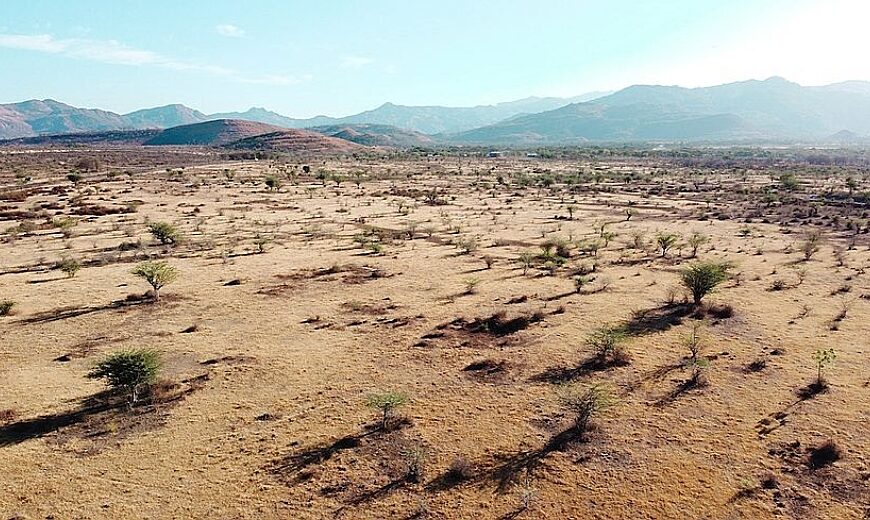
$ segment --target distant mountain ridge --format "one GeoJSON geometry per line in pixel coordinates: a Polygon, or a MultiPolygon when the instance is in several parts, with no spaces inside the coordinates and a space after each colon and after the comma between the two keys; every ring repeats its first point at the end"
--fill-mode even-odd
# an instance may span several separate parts
{"type": "Polygon", "coordinates": [[[699,88],[638,84],[599,98],[597,94],[576,98],[528,98],[511,102],[472,107],[405,106],[386,103],[375,109],[339,119],[323,116],[298,120],[257,107],[247,111],[208,115],[181,105],[168,105],[121,115],[97,109],[81,109],[50,100],[0,105],[0,139],[55,134],[165,128],[225,119],[249,121],[282,129],[311,128],[324,134],[367,146],[388,146],[402,148],[439,144],[501,146],[574,145],[589,142],[673,141],[682,142],[734,142],[803,141],[823,143],[858,144],[870,142],[870,82],[850,81],[823,86],[802,86],[777,77],[699,88]]]}
{"type": "Polygon", "coordinates": [[[490,124],[521,114],[548,110],[597,95],[592,94],[571,98],[528,98],[516,101],[475,107],[404,106],[387,103],[375,109],[351,116],[338,118],[320,116],[304,119],[295,119],[261,108],[252,108],[244,112],[229,112],[208,115],[180,104],[144,109],[122,115],[103,110],[79,108],[53,100],[36,100],[0,105],[0,140],[42,135],[123,130],[165,128],[220,119],[246,120],[288,128],[304,128],[333,125],[374,124],[387,125],[427,134],[436,133],[459,132],[490,124]]]}
{"type": "Polygon", "coordinates": [[[870,135],[870,83],[854,81],[819,87],[806,87],[776,77],[761,81],[754,80],[702,88],[635,85],[596,100],[568,105],[554,110],[514,118],[480,128],[445,137],[454,143],[519,145],[542,144],[569,144],[590,141],[715,141],[765,139],[808,139],[821,140],[843,130],[858,135],[870,135]]]}

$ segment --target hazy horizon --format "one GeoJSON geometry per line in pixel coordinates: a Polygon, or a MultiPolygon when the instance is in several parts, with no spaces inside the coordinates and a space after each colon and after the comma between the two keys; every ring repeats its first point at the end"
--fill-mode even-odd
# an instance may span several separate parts
{"type": "Polygon", "coordinates": [[[0,64],[9,79],[2,92],[2,103],[49,98],[73,105],[126,113],[143,108],[180,103],[208,114],[260,107],[296,118],[350,115],[375,108],[387,102],[403,105],[454,106],[488,105],[529,97],[571,97],[597,91],[614,91],[635,84],[677,85],[691,88],[779,76],[806,86],[870,79],[870,66],[852,58],[850,50],[862,46],[862,25],[870,7],[859,0],[811,1],[674,1],[665,6],[619,1],[604,6],[591,2],[553,2],[545,4],[518,1],[466,5],[459,2],[420,3],[372,2],[361,6],[342,1],[325,5],[263,1],[241,5],[229,2],[178,5],[165,1],[123,6],[99,0],[62,4],[45,1],[0,5],[0,64]]]}

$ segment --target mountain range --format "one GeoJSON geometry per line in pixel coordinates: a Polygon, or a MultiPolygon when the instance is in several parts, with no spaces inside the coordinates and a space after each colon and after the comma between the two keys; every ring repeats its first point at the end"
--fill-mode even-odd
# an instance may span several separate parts
{"type": "Polygon", "coordinates": [[[494,123],[517,115],[535,113],[560,107],[573,102],[594,98],[597,94],[588,94],[574,98],[539,98],[533,97],[511,102],[471,107],[407,106],[387,103],[373,110],[342,118],[321,116],[305,119],[295,119],[261,108],[252,108],[245,112],[229,112],[208,115],[180,104],[144,109],[123,115],[103,110],[78,108],[53,100],[36,100],[0,105],[0,139],[10,139],[40,135],[141,129],[164,128],[221,119],[245,120],[269,124],[285,128],[307,128],[321,126],[364,124],[388,125],[426,134],[459,132],[494,123]]]}
{"type": "MultiPolygon", "coordinates": [[[[824,86],[802,86],[778,77],[700,88],[648,85],[635,85],[610,94],[597,93],[571,98],[528,98],[511,102],[472,107],[406,106],[387,103],[373,110],[341,118],[322,116],[297,120],[262,108],[208,115],[182,105],[168,105],[122,115],[95,109],[84,109],[49,100],[0,105],[0,139],[56,134],[160,129],[219,120],[239,120],[271,125],[275,132],[284,129],[309,129],[321,134],[367,146],[424,147],[439,144],[505,146],[570,145],[588,142],[674,141],[687,142],[719,142],[784,140],[852,144],[867,143],[870,135],[870,82],[852,81],[824,86]]],[[[211,131],[215,127],[185,129],[184,134],[195,140],[190,132],[211,131]]],[[[137,139],[151,139],[153,135],[138,134],[137,139]]],[[[191,144],[209,144],[209,138],[191,144]]],[[[124,139],[114,133],[109,139],[124,139]]],[[[237,130],[248,132],[241,124],[237,130]]]]}
{"type": "Polygon", "coordinates": [[[818,87],[805,87],[778,77],[761,81],[754,80],[694,89],[670,86],[637,85],[588,102],[570,104],[551,111],[517,117],[491,125],[449,136],[449,141],[461,143],[512,145],[549,144],[573,144],[591,141],[716,141],[786,139],[797,140],[827,140],[844,131],[860,136],[870,135],[870,83],[854,81],[818,87]]]}

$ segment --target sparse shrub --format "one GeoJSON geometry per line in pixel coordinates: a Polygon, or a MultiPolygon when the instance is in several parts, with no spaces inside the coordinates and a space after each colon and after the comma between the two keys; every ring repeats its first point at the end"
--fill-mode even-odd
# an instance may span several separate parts
{"type": "Polygon", "coordinates": [[[815,382],[815,386],[820,389],[827,388],[828,384],[823,374],[823,370],[834,362],[836,358],[836,352],[832,347],[827,349],[820,349],[814,352],[812,356],[817,370],[817,377],[815,382]]]}
{"type": "Polygon", "coordinates": [[[571,255],[571,243],[569,240],[559,237],[547,239],[541,246],[542,251],[541,258],[546,260],[558,257],[565,259],[569,258],[571,255]]]}
{"type": "Polygon", "coordinates": [[[573,220],[574,216],[574,212],[576,211],[576,206],[572,204],[566,205],[566,209],[569,214],[569,220],[573,220]]]}
{"type": "Polygon", "coordinates": [[[0,425],[14,421],[18,417],[18,413],[13,409],[0,409],[0,425]]]}
{"type": "Polygon", "coordinates": [[[477,287],[480,283],[480,279],[476,277],[471,277],[464,280],[463,281],[465,288],[464,294],[473,294],[476,290],[477,287]]]}
{"type": "Polygon", "coordinates": [[[59,229],[64,237],[69,238],[72,234],[72,229],[78,224],[78,220],[70,217],[57,217],[53,219],[51,223],[54,228],[59,229]]]}
{"type": "Polygon", "coordinates": [[[152,286],[154,299],[155,301],[159,300],[159,293],[160,289],[176,280],[178,273],[176,269],[165,262],[159,261],[146,261],[138,265],[131,273],[143,279],[152,286]]]}
{"type": "Polygon", "coordinates": [[[482,258],[486,266],[486,269],[491,269],[496,262],[497,261],[495,257],[491,255],[484,255],[482,258]]]}
{"type": "Polygon", "coordinates": [[[82,179],[83,177],[80,173],[74,172],[70,172],[72,173],[67,174],[66,178],[71,182],[74,184],[78,184],[82,179]]]}
{"type": "Polygon", "coordinates": [[[581,242],[578,245],[579,250],[584,253],[593,256],[597,256],[599,250],[605,246],[604,241],[599,239],[592,239],[581,242]]]}
{"type": "Polygon", "coordinates": [[[173,225],[166,222],[154,222],[149,225],[149,232],[164,245],[169,244],[176,244],[180,242],[181,238],[181,232],[173,225]]]}
{"type": "Polygon", "coordinates": [[[800,187],[799,182],[795,174],[791,172],[785,172],[779,176],[779,180],[780,186],[783,190],[788,191],[795,191],[800,187]]]}
{"type": "Polygon", "coordinates": [[[609,243],[617,237],[617,233],[602,230],[599,236],[600,239],[603,243],[603,248],[607,248],[609,245],[609,243]]]}
{"type": "Polygon", "coordinates": [[[527,467],[519,488],[520,511],[528,511],[532,507],[538,496],[538,491],[533,485],[531,469],[527,467]]]}
{"type": "Polygon", "coordinates": [[[595,279],[591,276],[579,274],[574,278],[575,290],[579,293],[595,279]]]}
{"type": "Polygon", "coordinates": [[[681,272],[681,279],[682,283],[692,294],[695,305],[699,305],[703,297],[710,293],[720,284],[728,279],[728,271],[731,266],[729,263],[708,261],[709,262],[699,262],[684,268],[681,272]]]}
{"type": "Polygon", "coordinates": [[[780,279],[775,279],[772,283],[769,289],[771,291],[781,291],[787,288],[787,285],[784,280],[780,279]]]}
{"type": "Polygon", "coordinates": [[[666,257],[668,251],[676,245],[680,237],[678,234],[669,232],[659,232],[655,238],[657,247],[661,253],[662,258],[666,257]]]}
{"type": "Polygon", "coordinates": [[[703,345],[701,334],[701,324],[695,324],[692,329],[691,333],[684,338],[683,343],[689,351],[689,356],[684,365],[691,370],[691,375],[687,386],[695,387],[706,386],[708,382],[706,376],[706,371],[709,366],[709,360],[700,356],[703,345]]]}
{"type": "Polygon", "coordinates": [[[594,330],[587,336],[585,341],[588,347],[592,349],[597,362],[603,365],[626,364],[629,358],[627,353],[624,349],[623,345],[627,338],[627,333],[623,327],[610,325],[605,325],[594,330]]]}
{"type": "Polygon", "coordinates": [[[446,475],[447,480],[451,482],[459,482],[471,479],[474,475],[474,469],[471,463],[465,457],[459,456],[452,460],[447,470],[446,475]]]}
{"type": "Polygon", "coordinates": [[[479,248],[479,243],[477,239],[473,237],[461,237],[456,240],[456,247],[460,250],[460,254],[468,254],[475,251],[479,248]]]}
{"type": "Polygon", "coordinates": [[[526,275],[530,267],[533,267],[536,257],[535,253],[531,251],[522,251],[517,260],[522,266],[523,270],[523,275],[526,275]]]}
{"type": "Polygon", "coordinates": [[[118,352],[110,355],[102,361],[86,376],[93,379],[104,379],[111,388],[118,390],[123,390],[130,393],[130,405],[136,404],[138,398],[138,392],[141,387],[155,382],[162,365],[159,353],[155,350],[145,349],[118,352]]]}
{"type": "Polygon", "coordinates": [[[406,465],[405,480],[411,483],[417,483],[421,481],[423,477],[425,468],[425,464],[428,453],[425,447],[421,443],[414,442],[407,446],[401,451],[406,465]]]}
{"type": "Polygon", "coordinates": [[[833,440],[828,440],[811,450],[808,459],[809,466],[814,469],[818,469],[831,464],[841,459],[843,455],[842,451],[833,440]]]}
{"type": "Polygon", "coordinates": [[[11,315],[13,309],[17,302],[10,300],[2,300],[0,303],[0,316],[7,316],[11,315]]]}
{"type": "Polygon", "coordinates": [[[564,385],[559,391],[559,401],[573,416],[574,428],[578,435],[582,438],[588,430],[593,418],[613,404],[608,389],[601,384],[587,385],[564,385]]]}
{"type": "Polygon", "coordinates": [[[686,241],[691,249],[691,258],[696,258],[699,248],[710,241],[710,237],[698,232],[694,232],[688,237],[686,241]]]}
{"type": "Polygon", "coordinates": [[[266,252],[267,248],[272,241],[269,237],[264,236],[258,233],[254,238],[254,245],[256,246],[258,255],[266,252]]]}
{"type": "Polygon", "coordinates": [[[282,185],[281,179],[274,175],[267,175],[264,180],[266,186],[269,191],[279,191],[282,185]]]}
{"type": "Polygon", "coordinates": [[[373,394],[367,397],[367,405],[380,411],[381,413],[381,430],[389,430],[390,422],[394,417],[395,411],[406,404],[408,399],[405,394],[397,392],[389,392],[380,394],[373,394]]]}
{"type": "Polygon", "coordinates": [[[58,264],[58,268],[63,272],[70,278],[74,277],[81,268],[81,263],[77,260],[68,256],[67,258],[62,259],[60,263],[58,264]]]}
{"type": "Polygon", "coordinates": [[[816,231],[813,231],[806,234],[803,241],[800,246],[800,250],[804,256],[804,261],[809,261],[820,249],[823,238],[820,232],[816,231]]]}
{"type": "Polygon", "coordinates": [[[644,250],[646,247],[646,236],[644,232],[639,230],[631,232],[631,241],[630,243],[633,248],[640,251],[644,250]]]}

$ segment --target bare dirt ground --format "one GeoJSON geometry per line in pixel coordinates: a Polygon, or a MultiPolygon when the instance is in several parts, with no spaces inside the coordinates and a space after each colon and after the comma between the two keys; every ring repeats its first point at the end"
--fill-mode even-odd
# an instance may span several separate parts
{"type": "Polygon", "coordinates": [[[870,290],[867,207],[856,195],[867,188],[867,172],[855,172],[855,196],[846,196],[846,169],[798,170],[795,190],[784,189],[778,169],[711,169],[625,161],[463,159],[414,157],[330,159],[279,164],[268,161],[224,162],[201,156],[182,170],[141,161],[127,173],[111,166],[70,181],[66,161],[8,158],[0,177],[0,299],[16,302],[0,323],[0,518],[443,518],[447,519],[574,518],[861,519],[870,516],[870,345],[870,290]],[[106,354],[139,346],[157,349],[164,359],[162,390],[132,409],[86,373],[106,354]],[[732,277],[706,298],[703,310],[683,302],[679,270],[695,261],[685,240],[695,232],[709,237],[696,257],[733,262],[732,277]],[[556,396],[563,384],[604,384],[614,400],[583,439],[571,435],[571,417],[556,396]],[[629,361],[611,366],[591,364],[586,335],[607,324],[625,326],[629,361]],[[153,303],[132,267],[148,258],[166,260],[181,274],[153,303]],[[384,432],[366,396],[390,390],[409,397],[395,425],[384,432]],[[685,338],[699,323],[708,385],[690,386],[685,338]],[[813,352],[833,347],[837,361],[823,369],[830,386],[820,394],[803,391],[817,375],[813,352]],[[160,245],[148,231],[148,221],[174,223],[185,237],[178,245],[160,245]],[[567,245],[567,262],[546,263],[541,245],[561,237],[567,245]],[[680,233],[680,244],[663,257],[652,242],[662,232],[680,233]],[[821,231],[821,249],[807,260],[801,250],[811,229],[821,231]],[[819,461],[813,450],[830,439],[840,459],[819,461]],[[73,278],[53,267],[66,257],[83,265],[73,278]],[[283,185],[272,191],[263,182],[270,174],[283,185]],[[585,272],[589,283],[577,290],[573,278],[585,272]],[[517,260],[525,250],[533,258],[527,270],[517,260]],[[422,469],[419,479],[407,478],[413,463],[422,469]]]}

